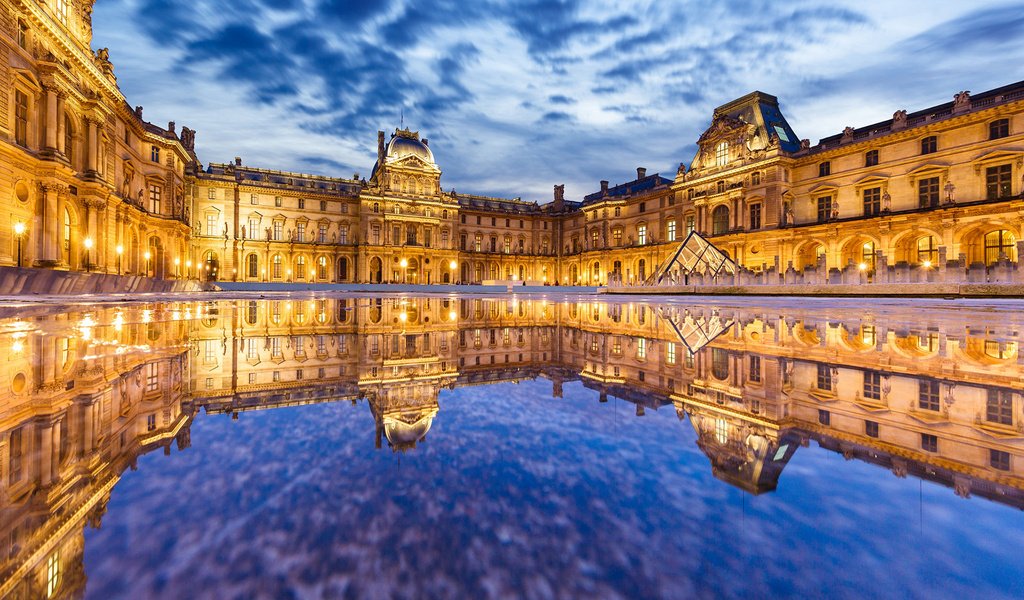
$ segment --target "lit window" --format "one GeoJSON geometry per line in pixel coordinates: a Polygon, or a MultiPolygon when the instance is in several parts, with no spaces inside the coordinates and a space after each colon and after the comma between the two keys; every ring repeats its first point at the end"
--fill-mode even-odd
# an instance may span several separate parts
{"type": "Polygon", "coordinates": [[[729,145],[728,142],[723,141],[718,144],[715,150],[716,162],[716,166],[724,166],[728,164],[729,145]]]}
{"type": "Polygon", "coordinates": [[[147,367],[147,385],[146,390],[152,392],[158,389],[158,363],[150,363],[147,367]]]}
{"type": "Polygon", "coordinates": [[[647,242],[647,225],[638,225],[638,243],[641,245],[645,245],[647,242]]]}
{"type": "Polygon", "coordinates": [[[68,26],[69,20],[69,0],[55,0],[55,8],[57,16],[61,23],[68,26]]]}
{"type": "Polygon", "coordinates": [[[998,262],[1001,256],[1005,256],[1011,259],[1014,242],[1014,238],[1008,230],[998,230],[989,233],[984,236],[984,259],[986,264],[992,264],[998,262]]]}
{"type": "Polygon", "coordinates": [[[48,557],[46,565],[46,594],[48,598],[54,596],[60,584],[60,563],[59,552],[55,552],[48,557]]]}
{"type": "Polygon", "coordinates": [[[207,219],[206,236],[215,236],[217,233],[217,225],[218,217],[216,213],[207,214],[207,219]]]}
{"type": "Polygon", "coordinates": [[[149,187],[150,203],[150,212],[157,214],[161,214],[161,191],[160,186],[152,183],[149,187]]]}
{"type": "Polygon", "coordinates": [[[646,358],[646,339],[642,338],[637,338],[637,348],[636,357],[638,360],[642,360],[646,358]]]}
{"type": "Polygon", "coordinates": [[[716,419],[715,436],[719,444],[726,444],[729,439],[729,427],[727,422],[723,419],[716,419]]]}
{"type": "Polygon", "coordinates": [[[1012,194],[1012,166],[1008,164],[986,168],[986,199],[991,200],[1004,199],[1009,198],[1012,194]]]}
{"type": "Polygon", "coordinates": [[[935,245],[935,238],[932,236],[923,236],[917,240],[917,261],[919,264],[923,264],[927,262],[933,265],[937,262],[937,249],[935,245]]]}
{"type": "Polygon", "coordinates": [[[670,220],[667,224],[667,241],[676,241],[676,220],[670,220]]]}

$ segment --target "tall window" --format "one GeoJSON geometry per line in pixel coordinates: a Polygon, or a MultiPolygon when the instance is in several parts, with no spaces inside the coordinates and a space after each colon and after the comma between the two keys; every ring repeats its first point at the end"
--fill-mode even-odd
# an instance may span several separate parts
{"type": "Polygon", "coordinates": [[[831,367],[829,365],[821,364],[817,364],[817,372],[816,385],[817,389],[825,391],[832,391],[833,387],[833,383],[831,367]]]}
{"type": "Polygon", "coordinates": [[[712,374],[716,379],[725,380],[729,378],[729,355],[723,348],[712,348],[712,374]]]}
{"type": "Polygon", "coordinates": [[[878,215],[881,210],[881,188],[876,187],[863,190],[863,199],[864,215],[867,216],[878,215]]]}
{"type": "Polygon", "coordinates": [[[251,206],[252,205],[258,205],[259,203],[259,195],[257,194],[251,194],[250,199],[251,206]]]}
{"type": "Polygon", "coordinates": [[[259,234],[258,230],[259,226],[259,219],[255,217],[250,217],[248,220],[248,225],[247,229],[246,234],[249,239],[259,239],[259,234]]]}
{"type": "Polygon", "coordinates": [[[863,397],[866,399],[870,399],[879,400],[881,397],[881,373],[874,371],[864,371],[863,390],[863,397]]]}
{"type": "Polygon", "coordinates": [[[641,245],[645,245],[647,242],[647,226],[642,224],[638,226],[638,243],[641,245]]]}
{"type": "Polygon", "coordinates": [[[274,255],[272,262],[272,277],[279,280],[282,276],[283,268],[283,259],[281,255],[274,255]]]}
{"type": "Polygon", "coordinates": [[[159,163],[160,159],[160,148],[157,146],[151,146],[151,161],[159,163]]]}
{"type": "Polygon", "coordinates": [[[281,241],[283,234],[283,221],[274,221],[273,226],[272,233],[272,237],[273,241],[281,241]]]}
{"type": "Polygon", "coordinates": [[[712,212],[712,233],[716,235],[726,233],[729,229],[729,208],[723,204],[716,207],[712,212]]]}
{"type": "Polygon", "coordinates": [[[19,19],[18,22],[18,28],[17,41],[19,46],[24,49],[28,49],[28,42],[29,28],[27,23],[23,20],[19,19]]]}
{"type": "Polygon", "coordinates": [[[9,486],[21,480],[23,465],[23,431],[20,427],[10,432],[9,443],[9,458],[10,462],[9,477],[9,486]]]}
{"type": "Polygon", "coordinates": [[[16,115],[15,124],[15,139],[16,143],[22,146],[27,146],[28,114],[28,95],[18,89],[15,92],[16,115]]]}
{"type": "Polygon", "coordinates": [[[749,209],[750,223],[750,230],[761,229],[762,208],[762,204],[759,203],[750,205],[749,209]]]}
{"type": "Polygon", "coordinates": [[[990,389],[987,391],[986,410],[986,421],[1002,425],[1012,426],[1013,422],[1012,411],[1013,401],[1012,392],[1005,390],[990,389]]]}
{"type": "Polygon", "coordinates": [[[1006,230],[999,230],[988,233],[984,237],[984,254],[986,264],[992,264],[999,261],[1001,255],[1012,256],[1012,249],[1014,241],[1012,235],[1006,230]]]}
{"type": "Polygon", "coordinates": [[[253,278],[258,277],[258,258],[256,254],[250,254],[247,259],[248,277],[253,278]]]}
{"type": "Polygon", "coordinates": [[[61,23],[68,26],[69,20],[69,0],[55,0],[55,8],[57,16],[61,23]]]}
{"type": "Polygon", "coordinates": [[[613,242],[615,246],[621,246],[622,242],[622,228],[617,228],[612,231],[613,242]]]}
{"type": "MultiPolygon", "coordinates": [[[[342,225],[339,230],[339,244],[348,244],[348,226],[342,225]]],[[[379,236],[379,227],[377,230],[378,238],[379,236]]]]}
{"type": "Polygon", "coordinates": [[[327,239],[328,225],[323,223],[318,225],[318,243],[324,244],[327,243],[327,239]]]}
{"type": "Polygon", "coordinates": [[[676,222],[674,219],[667,222],[667,241],[676,241],[676,222]]]}
{"type": "Polygon", "coordinates": [[[816,198],[817,214],[817,222],[822,223],[826,222],[830,218],[831,210],[831,196],[825,196],[816,198]]]}
{"type": "Polygon", "coordinates": [[[752,382],[761,382],[761,356],[749,356],[749,380],[752,382]]]}
{"type": "Polygon", "coordinates": [[[646,358],[646,338],[637,338],[637,347],[636,358],[641,360],[646,358]]]}
{"type": "Polygon", "coordinates": [[[918,184],[919,208],[935,207],[939,205],[939,177],[932,177],[919,180],[918,184]]]}
{"type": "Polygon", "coordinates": [[[831,175],[831,165],[830,161],[825,161],[818,164],[819,169],[819,177],[823,177],[831,175]]]}
{"type": "Polygon", "coordinates": [[[207,214],[206,233],[207,236],[215,236],[217,233],[217,222],[218,218],[216,213],[212,213],[207,214]]]}
{"type": "Polygon", "coordinates": [[[935,244],[935,240],[933,236],[923,236],[917,240],[917,262],[921,264],[928,262],[932,264],[936,262],[938,256],[935,244]]]}
{"type": "Polygon", "coordinates": [[[161,191],[160,186],[152,183],[149,187],[150,205],[150,212],[157,214],[161,214],[161,191]]]}
{"type": "Polygon", "coordinates": [[[922,139],[920,144],[921,154],[928,154],[933,153],[937,151],[937,136],[929,136],[922,139]]]}
{"type": "Polygon", "coordinates": [[[299,222],[296,226],[296,241],[301,242],[305,241],[305,236],[306,222],[299,222]]]}
{"type": "Polygon", "coordinates": [[[147,365],[147,376],[146,391],[150,392],[157,391],[159,384],[159,374],[158,363],[152,362],[147,365]]]}
{"type": "Polygon", "coordinates": [[[323,280],[327,278],[327,258],[322,256],[317,258],[317,278],[323,280]]]}
{"type": "Polygon", "coordinates": [[[879,154],[878,150],[870,150],[865,153],[865,166],[868,167],[877,165],[879,161],[879,154]]]}
{"type": "MultiPolygon", "coordinates": [[[[299,256],[296,261],[296,278],[301,280],[306,278],[306,258],[302,256],[299,256]]],[[[301,306],[301,303],[298,304],[301,306]]]]}
{"type": "Polygon", "coordinates": [[[695,228],[695,215],[687,215],[685,218],[685,232],[687,235],[692,232],[695,228]]]}
{"type": "Polygon", "coordinates": [[[940,407],[940,385],[938,381],[934,380],[919,380],[919,392],[918,405],[921,410],[938,411],[940,407]]]}
{"type": "Polygon", "coordinates": [[[1009,134],[1009,120],[1005,118],[992,121],[989,125],[989,139],[992,140],[1007,137],[1009,134]]]}
{"type": "Polygon", "coordinates": [[[666,346],[666,363],[670,365],[676,364],[676,344],[672,342],[668,342],[666,346]]]}
{"type": "Polygon", "coordinates": [[[1008,164],[986,168],[986,199],[991,200],[1009,198],[1011,195],[1011,188],[1012,166],[1008,164]]]}
{"type": "MultiPolygon", "coordinates": [[[[46,564],[46,597],[49,598],[54,596],[58,589],[61,581],[60,564],[60,558],[59,551],[56,551],[48,557],[46,564]]],[[[66,0],[63,0],[65,13],[67,9],[66,0]]],[[[57,0],[59,5],[62,0],[57,0]]]]}
{"type": "Polygon", "coordinates": [[[716,160],[716,166],[724,166],[728,164],[729,146],[728,142],[723,141],[717,144],[715,152],[716,160]]]}

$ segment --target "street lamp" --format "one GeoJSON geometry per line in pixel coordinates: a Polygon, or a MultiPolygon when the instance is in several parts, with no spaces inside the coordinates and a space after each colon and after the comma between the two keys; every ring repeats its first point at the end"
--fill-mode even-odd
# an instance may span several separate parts
{"type": "Polygon", "coordinates": [[[121,275],[121,260],[124,250],[123,245],[118,244],[115,249],[117,257],[117,264],[118,274],[121,275]]]}
{"type": "Polygon", "coordinates": [[[144,254],[144,258],[146,262],[146,277],[150,276],[150,260],[152,256],[150,252],[146,251],[144,254]]]}
{"type": "Polygon", "coordinates": [[[174,260],[175,270],[175,276],[180,278],[180,267],[181,261],[180,257],[176,257],[174,260]]]}
{"type": "Polygon", "coordinates": [[[85,261],[86,271],[90,272],[91,268],[90,259],[91,250],[93,246],[93,242],[92,238],[87,237],[83,243],[85,247],[86,251],[86,257],[85,261]]]}
{"type": "Polygon", "coordinates": [[[458,264],[456,260],[451,260],[449,266],[451,271],[450,282],[455,284],[456,280],[455,277],[458,264]]]}
{"type": "Polygon", "coordinates": [[[17,241],[17,265],[20,269],[22,265],[22,239],[26,229],[24,222],[17,222],[13,228],[17,241]]]}
{"type": "Polygon", "coordinates": [[[403,270],[403,283],[407,283],[407,275],[408,259],[402,258],[400,262],[400,265],[403,270]]]}
{"type": "Polygon", "coordinates": [[[190,278],[191,276],[191,271],[192,261],[190,260],[186,260],[185,267],[186,265],[186,278],[190,278]]]}

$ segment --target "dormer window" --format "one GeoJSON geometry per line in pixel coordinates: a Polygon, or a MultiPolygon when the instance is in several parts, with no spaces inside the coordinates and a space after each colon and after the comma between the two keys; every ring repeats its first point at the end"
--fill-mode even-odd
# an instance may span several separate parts
{"type": "Polygon", "coordinates": [[[718,144],[715,151],[716,161],[716,166],[725,166],[728,162],[728,158],[729,146],[728,142],[723,141],[718,144]]]}

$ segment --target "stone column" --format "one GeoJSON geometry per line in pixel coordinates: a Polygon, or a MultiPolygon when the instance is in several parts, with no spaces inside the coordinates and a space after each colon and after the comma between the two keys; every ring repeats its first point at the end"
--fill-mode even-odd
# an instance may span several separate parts
{"type": "Polygon", "coordinates": [[[65,94],[58,92],[57,95],[56,120],[56,148],[59,153],[68,157],[68,150],[65,146],[66,134],[67,136],[65,119],[64,117],[66,108],[65,106],[66,98],[65,94]]]}
{"type": "Polygon", "coordinates": [[[83,407],[84,411],[83,416],[83,445],[82,450],[84,455],[88,455],[93,451],[95,444],[95,420],[97,406],[99,397],[94,395],[83,407]]]}
{"type": "Polygon", "coordinates": [[[41,187],[41,209],[34,218],[34,225],[39,246],[37,254],[36,266],[53,266],[59,262],[58,247],[59,243],[58,230],[58,211],[60,186],[44,183],[41,187]]]}
{"type": "Polygon", "coordinates": [[[39,445],[38,457],[39,463],[39,485],[44,486],[49,485],[53,476],[53,422],[45,422],[40,424],[39,445]]]}
{"type": "Polygon", "coordinates": [[[98,173],[99,138],[98,133],[98,123],[91,119],[86,120],[87,128],[87,144],[88,142],[86,170],[88,174],[94,174],[98,173]]]}
{"type": "Polygon", "coordinates": [[[53,151],[57,151],[57,145],[58,133],[57,129],[58,119],[58,100],[56,90],[50,86],[45,89],[46,97],[46,117],[45,140],[44,148],[53,151]]]}

